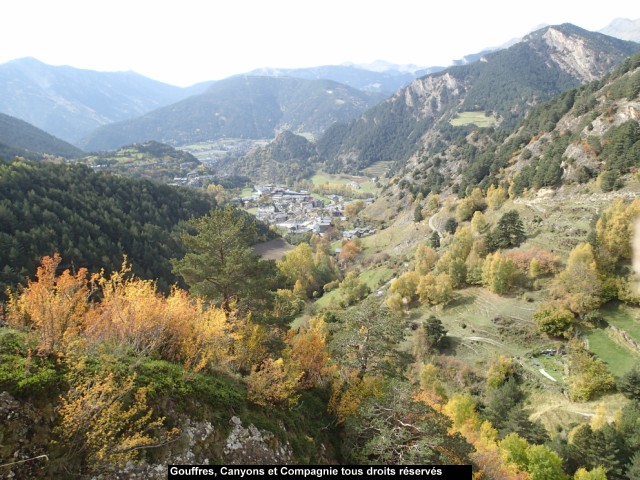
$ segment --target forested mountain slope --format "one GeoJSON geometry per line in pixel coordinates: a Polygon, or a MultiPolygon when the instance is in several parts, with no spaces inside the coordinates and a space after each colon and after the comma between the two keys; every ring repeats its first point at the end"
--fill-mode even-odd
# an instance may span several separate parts
{"type": "Polygon", "coordinates": [[[232,174],[250,177],[254,182],[277,183],[286,183],[286,184],[312,176],[318,168],[317,155],[315,149],[315,145],[303,137],[286,130],[281,133],[268,145],[254,149],[244,156],[237,159],[228,159],[218,166],[220,170],[231,172],[232,174]]]}
{"type": "Polygon", "coordinates": [[[87,150],[104,150],[117,148],[126,144],[151,140],[178,145],[227,137],[232,138],[273,138],[276,132],[283,129],[320,135],[335,122],[346,122],[377,103],[382,98],[329,80],[308,80],[284,77],[235,76],[215,83],[204,93],[156,110],[138,118],[105,126],[93,132],[80,143],[87,150]]]}
{"type": "Polygon", "coordinates": [[[214,206],[213,200],[197,192],[94,172],[86,166],[20,161],[1,161],[0,166],[0,280],[1,291],[15,286],[33,273],[42,256],[59,252],[63,257],[63,268],[84,266],[95,272],[103,268],[117,271],[125,254],[134,265],[136,273],[144,278],[156,279],[163,290],[176,281],[168,260],[180,253],[180,245],[174,232],[178,223],[194,216],[202,216],[214,206]]]}
{"type": "Polygon", "coordinates": [[[67,66],[51,66],[32,58],[23,58],[0,65],[0,112],[22,119],[58,137],[74,144],[93,129],[105,124],[141,115],[155,108],[169,104],[201,91],[186,89],[162,83],[132,72],[101,72],[79,69],[67,66]]]}
{"type": "Polygon", "coordinates": [[[621,176],[639,167],[638,149],[640,110],[638,95],[640,91],[640,55],[636,54],[627,59],[611,74],[576,89],[571,89],[533,109],[529,115],[513,132],[508,134],[492,129],[479,129],[473,126],[451,127],[450,131],[456,140],[450,145],[412,158],[402,170],[399,184],[413,193],[439,191],[447,188],[464,196],[468,187],[484,186],[501,181],[513,181],[513,194],[521,194],[524,189],[559,186],[563,183],[586,182],[598,176],[605,192],[621,185],[621,176]]]}
{"type": "Polygon", "coordinates": [[[497,128],[511,129],[535,105],[568,89],[598,78],[610,71],[621,61],[639,49],[640,45],[584,30],[569,24],[544,28],[532,33],[510,48],[489,54],[472,64],[454,67],[420,78],[359,118],[346,125],[335,125],[318,143],[320,156],[335,170],[350,170],[363,168],[377,161],[390,160],[402,163],[418,152],[435,153],[458,135],[448,122],[463,112],[485,112],[497,128]]]}
{"type": "Polygon", "coordinates": [[[5,158],[16,155],[23,155],[29,158],[36,157],[40,157],[44,154],[69,158],[75,158],[82,155],[82,151],[76,147],[51,135],[28,123],[19,119],[0,113],[0,145],[4,145],[5,151],[4,156],[5,158]]]}
{"type": "Polygon", "coordinates": [[[142,178],[154,180],[164,183],[172,183],[176,177],[185,178],[191,173],[206,174],[207,170],[196,157],[186,152],[175,149],[171,146],[153,141],[143,143],[128,145],[112,152],[97,153],[81,157],[78,161],[96,169],[136,178],[142,178]]]}

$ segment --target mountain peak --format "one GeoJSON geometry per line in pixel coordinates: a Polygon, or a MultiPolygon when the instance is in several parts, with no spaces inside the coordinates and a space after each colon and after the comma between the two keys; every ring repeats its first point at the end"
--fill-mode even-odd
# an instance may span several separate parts
{"type": "Polygon", "coordinates": [[[640,42],[640,19],[632,20],[625,18],[616,18],[608,25],[599,31],[601,33],[621,39],[637,42],[640,42]]]}
{"type": "Polygon", "coordinates": [[[25,64],[40,65],[44,65],[44,63],[37,59],[38,58],[27,56],[29,57],[23,57],[12,60],[6,63],[11,64],[25,64]]]}
{"type": "Polygon", "coordinates": [[[638,47],[633,48],[633,43],[615,38],[596,32],[591,32],[570,23],[547,26],[524,37],[523,42],[528,42],[537,50],[549,56],[551,61],[558,65],[562,71],[568,74],[582,83],[592,81],[602,77],[606,73],[620,60],[619,54],[613,55],[606,53],[610,47],[615,47],[630,53],[638,47]]]}
{"type": "Polygon", "coordinates": [[[392,72],[405,73],[409,73],[413,74],[419,71],[423,70],[428,67],[418,66],[414,64],[396,64],[383,60],[379,59],[369,63],[360,63],[360,64],[349,62],[344,63],[343,66],[347,66],[369,71],[380,73],[392,72]]]}
{"type": "MultiPolygon", "coordinates": [[[[479,61],[463,66],[453,66],[441,72],[419,78],[370,111],[340,129],[334,129],[329,132],[334,138],[324,137],[318,141],[320,156],[328,162],[328,169],[346,171],[364,168],[376,162],[394,160],[399,165],[404,161],[418,163],[441,151],[446,142],[440,129],[442,125],[449,127],[458,114],[491,114],[502,128],[512,128],[536,104],[582,83],[599,78],[613,69],[622,60],[640,49],[639,44],[614,38],[566,23],[547,27],[527,35],[522,41],[506,49],[487,54],[479,61]]],[[[457,124],[466,128],[473,124],[467,115],[457,124]]]]}

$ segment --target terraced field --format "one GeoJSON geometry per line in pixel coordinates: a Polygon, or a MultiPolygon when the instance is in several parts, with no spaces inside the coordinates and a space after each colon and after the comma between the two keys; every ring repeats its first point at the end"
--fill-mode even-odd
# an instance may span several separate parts
{"type": "Polygon", "coordinates": [[[627,305],[616,303],[610,303],[602,308],[601,312],[605,321],[614,326],[625,331],[632,339],[639,343],[640,343],[640,308],[635,308],[627,305]]]}
{"type": "Polygon", "coordinates": [[[585,333],[585,336],[589,350],[596,354],[600,358],[607,363],[610,369],[613,374],[619,376],[623,375],[631,369],[636,363],[640,362],[640,353],[624,342],[617,332],[613,331],[610,327],[606,329],[592,329],[585,333]]]}
{"type": "Polygon", "coordinates": [[[499,355],[516,357],[524,368],[544,382],[550,382],[539,370],[543,365],[537,360],[527,358],[527,354],[546,348],[553,348],[556,342],[548,340],[537,332],[532,316],[537,307],[537,302],[533,303],[514,297],[503,297],[478,287],[473,287],[458,291],[458,298],[444,309],[436,307],[421,307],[412,314],[418,322],[433,314],[441,320],[447,329],[451,347],[450,353],[465,359],[472,364],[490,361],[499,355]]]}

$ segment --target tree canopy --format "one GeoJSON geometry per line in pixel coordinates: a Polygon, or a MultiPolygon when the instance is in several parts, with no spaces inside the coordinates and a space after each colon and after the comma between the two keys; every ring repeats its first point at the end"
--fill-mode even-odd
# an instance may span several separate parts
{"type": "Polygon", "coordinates": [[[209,214],[199,218],[190,220],[187,231],[183,233],[182,239],[186,253],[183,258],[173,260],[174,271],[185,279],[192,292],[215,301],[219,301],[225,310],[229,311],[232,303],[238,301],[240,305],[254,303],[266,293],[264,282],[275,275],[275,265],[273,261],[262,261],[251,246],[257,241],[257,231],[255,222],[247,215],[231,206],[212,210],[209,214]]]}

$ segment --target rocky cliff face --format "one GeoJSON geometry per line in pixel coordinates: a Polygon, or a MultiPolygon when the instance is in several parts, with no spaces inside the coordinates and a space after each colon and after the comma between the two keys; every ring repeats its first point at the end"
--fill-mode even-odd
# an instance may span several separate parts
{"type": "Polygon", "coordinates": [[[404,101],[405,105],[414,112],[415,116],[419,119],[425,118],[430,116],[434,117],[443,112],[449,105],[450,99],[458,97],[465,91],[461,81],[449,73],[439,76],[427,76],[412,82],[407,88],[402,90],[392,97],[391,101],[404,101]]]}
{"type": "MultiPolygon", "coordinates": [[[[91,478],[108,480],[114,478],[141,479],[166,479],[168,464],[201,464],[222,463],[232,465],[247,465],[294,464],[300,462],[288,440],[286,428],[282,423],[275,432],[264,430],[236,416],[232,416],[227,420],[193,419],[177,414],[173,420],[182,433],[177,439],[164,446],[149,450],[141,462],[129,462],[123,467],[105,467],[91,478]]],[[[36,404],[30,401],[20,401],[7,392],[0,392],[0,465],[7,465],[0,468],[0,479],[44,478],[66,470],[56,457],[55,437],[52,433],[56,416],[53,403],[45,401],[36,404]]],[[[333,463],[324,444],[318,442],[316,446],[317,455],[313,463],[333,463]]],[[[68,453],[67,462],[74,463],[73,452],[68,453]]]]}
{"type": "Polygon", "coordinates": [[[600,52],[590,48],[586,38],[576,35],[567,34],[558,29],[551,27],[542,35],[545,42],[545,46],[551,61],[560,67],[560,69],[575,78],[581,83],[584,83],[598,79],[608,72],[615,63],[613,56],[604,52],[600,52]]]}

